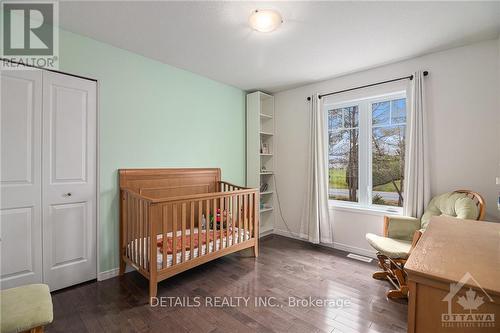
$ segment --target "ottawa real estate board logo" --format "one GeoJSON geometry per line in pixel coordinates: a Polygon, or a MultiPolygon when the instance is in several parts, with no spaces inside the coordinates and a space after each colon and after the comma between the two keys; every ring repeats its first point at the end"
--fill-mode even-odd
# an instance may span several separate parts
{"type": "Polygon", "coordinates": [[[441,314],[441,319],[442,327],[453,328],[490,328],[495,327],[495,313],[490,313],[481,309],[487,303],[492,303],[493,300],[468,271],[457,283],[450,283],[450,292],[441,300],[448,303],[447,312],[441,314]]]}
{"type": "Polygon", "coordinates": [[[2,29],[1,38],[1,69],[27,69],[21,65],[50,69],[58,69],[59,34],[58,33],[58,3],[54,1],[1,1],[1,8],[2,29]]]}

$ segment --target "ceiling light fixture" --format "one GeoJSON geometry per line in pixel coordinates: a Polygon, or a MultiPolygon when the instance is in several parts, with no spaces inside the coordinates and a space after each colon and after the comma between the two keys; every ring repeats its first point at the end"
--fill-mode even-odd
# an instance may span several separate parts
{"type": "Polygon", "coordinates": [[[283,21],[281,15],[277,11],[271,10],[254,10],[249,19],[249,23],[252,28],[257,31],[262,32],[271,32],[275,30],[280,26],[283,21]]]}

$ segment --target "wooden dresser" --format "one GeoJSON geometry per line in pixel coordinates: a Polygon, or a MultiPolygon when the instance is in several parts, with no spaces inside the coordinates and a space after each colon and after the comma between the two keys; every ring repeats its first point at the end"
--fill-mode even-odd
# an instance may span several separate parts
{"type": "Polygon", "coordinates": [[[409,282],[408,332],[412,333],[459,332],[463,333],[472,332],[500,332],[500,223],[466,220],[444,217],[434,217],[405,265],[409,282]]]}

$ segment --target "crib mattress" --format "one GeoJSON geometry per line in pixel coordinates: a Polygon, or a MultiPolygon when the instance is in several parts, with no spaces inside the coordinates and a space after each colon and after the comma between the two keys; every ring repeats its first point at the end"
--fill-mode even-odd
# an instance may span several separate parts
{"type": "MultiPolygon", "coordinates": [[[[141,242],[140,239],[136,239],[128,245],[128,251],[132,247],[134,248],[135,256],[134,262],[139,262],[138,248],[141,242]]],[[[221,238],[217,238],[215,243],[212,239],[209,243],[209,252],[214,251],[214,242],[215,244],[215,249],[220,251],[221,247],[221,238]]],[[[157,269],[159,270],[163,268],[163,258],[164,256],[157,245],[157,269]]],[[[167,254],[167,267],[172,266],[173,262],[173,254],[167,254]]],[[[180,251],[176,253],[176,262],[179,263],[182,261],[182,252],[180,251]]],[[[185,254],[185,261],[190,260],[191,256],[190,249],[186,249],[185,254]]],[[[199,247],[195,247],[193,250],[193,258],[198,258],[199,247]]],[[[207,245],[202,243],[201,248],[201,255],[204,255],[206,253],[207,245]]],[[[233,245],[233,241],[232,232],[228,236],[229,246],[233,245]]],[[[239,229],[235,227],[236,240],[234,244],[238,244],[238,236],[239,229]]],[[[226,238],[225,235],[222,239],[222,246],[226,248],[226,238]]],[[[250,239],[250,232],[246,230],[246,235],[245,239],[250,239]]],[[[141,238],[144,244],[149,243],[149,240],[145,238],[141,238]]],[[[186,237],[190,235],[190,230],[186,230],[186,237]]],[[[161,234],[157,236],[157,240],[163,239],[161,234]]],[[[182,235],[182,231],[178,231],[177,234],[178,237],[182,235]]],[[[172,236],[172,232],[167,233],[167,238],[172,236]]],[[[240,230],[243,237],[244,230],[240,230]]],[[[195,230],[196,235],[198,231],[195,227],[195,230]]],[[[209,232],[213,232],[213,230],[209,230],[209,232]]],[[[220,229],[216,232],[219,233],[220,229]]]]}

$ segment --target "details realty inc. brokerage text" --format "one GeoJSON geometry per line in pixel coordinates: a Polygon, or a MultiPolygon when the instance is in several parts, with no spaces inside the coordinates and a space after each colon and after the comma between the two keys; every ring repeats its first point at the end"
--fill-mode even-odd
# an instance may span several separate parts
{"type": "Polygon", "coordinates": [[[293,297],[289,297],[285,299],[279,299],[275,297],[267,296],[207,296],[203,297],[199,296],[190,297],[172,296],[163,296],[161,297],[152,297],[150,304],[153,307],[187,307],[191,308],[204,307],[222,308],[225,307],[286,307],[319,308],[323,307],[332,308],[343,308],[350,307],[351,303],[348,298],[317,298],[309,297],[303,298],[293,297]]]}

